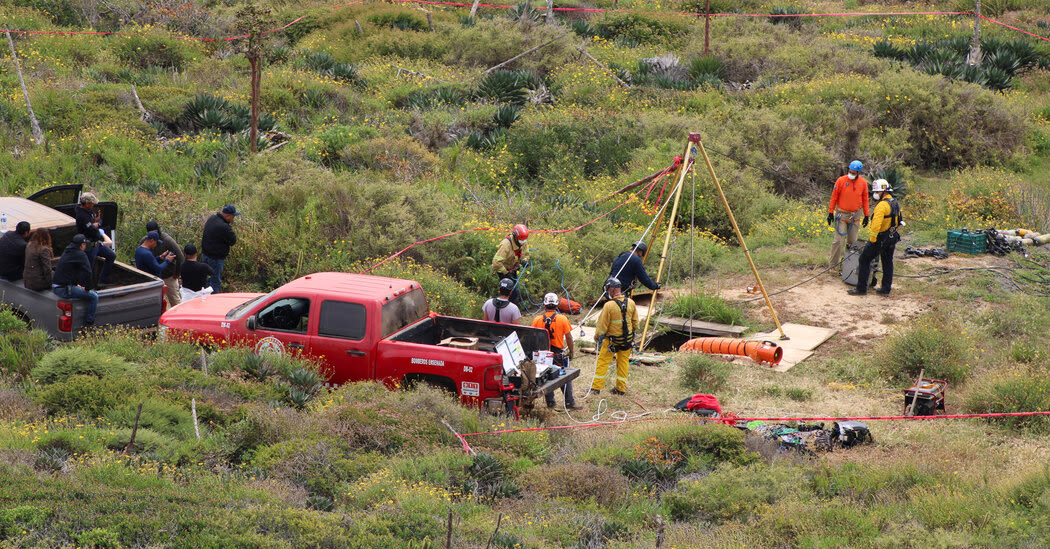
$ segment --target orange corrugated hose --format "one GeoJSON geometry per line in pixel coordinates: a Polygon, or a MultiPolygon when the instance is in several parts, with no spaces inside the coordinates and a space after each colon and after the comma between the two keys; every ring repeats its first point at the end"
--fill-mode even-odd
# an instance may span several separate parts
{"type": "Polygon", "coordinates": [[[760,363],[767,363],[771,365],[778,364],[782,358],[783,349],[775,343],[768,341],[756,341],[728,338],[709,337],[707,338],[695,338],[688,341],[680,347],[680,351],[687,352],[746,356],[760,363]]]}

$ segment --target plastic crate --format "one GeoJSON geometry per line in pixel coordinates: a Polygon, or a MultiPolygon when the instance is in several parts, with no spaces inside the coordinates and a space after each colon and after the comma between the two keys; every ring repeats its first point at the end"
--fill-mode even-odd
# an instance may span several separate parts
{"type": "Polygon", "coordinates": [[[957,229],[947,231],[947,252],[958,252],[976,255],[985,253],[987,240],[985,233],[963,232],[965,231],[957,229]]]}

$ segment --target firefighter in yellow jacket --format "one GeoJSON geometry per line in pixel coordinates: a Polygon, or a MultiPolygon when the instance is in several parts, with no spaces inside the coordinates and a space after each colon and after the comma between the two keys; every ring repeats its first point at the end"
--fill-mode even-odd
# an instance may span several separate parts
{"type": "Polygon", "coordinates": [[[605,290],[610,299],[605,304],[597,320],[596,337],[599,349],[596,371],[589,394],[599,394],[604,386],[609,367],[615,356],[617,373],[613,394],[621,395],[625,394],[628,375],[629,361],[635,332],[638,322],[638,316],[634,301],[622,294],[622,283],[616,278],[609,278],[605,284],[605,290]]]}
{"type": "Polygon", "coordinates": [[[518,277],[518,269],[529,260],[528,242],[529,231],[525,224],[516,224],[509,235],[502,240],[492,260],[491,268],[498,281],[508,279],[516,281],[510,295],[510,301],[520,307],[520,294],[517,283],[518,277]]]}

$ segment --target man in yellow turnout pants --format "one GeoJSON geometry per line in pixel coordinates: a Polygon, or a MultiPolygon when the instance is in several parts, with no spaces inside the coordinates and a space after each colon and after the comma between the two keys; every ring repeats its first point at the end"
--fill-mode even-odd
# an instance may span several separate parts
{"type": "Polygon", "coordinates": [[[599,349],[596,371],[589,394],[598,395],[604,386],[609,367],[615,355],[617,371],[615,387],[611,392],[618,395],[625,395],[629,366],[629,361],[635,332],[638,322],[638,316],[634,301],[623,295],[621,282],[616,278],[609,278],[605,284],[605,290],[610,299],[604,306],[597,320],[596,337],[599,349]]]}

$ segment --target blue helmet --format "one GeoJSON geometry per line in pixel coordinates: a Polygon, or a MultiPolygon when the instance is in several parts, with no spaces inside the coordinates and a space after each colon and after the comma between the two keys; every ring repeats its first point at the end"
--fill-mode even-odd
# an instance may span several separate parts
{"type": "Polygon", "coordinates": [[[863,171],[863,164],[862,162],[858,160],[854,160],[849,164],[848,168],[851,170],[859,172],[863,171]]]}

